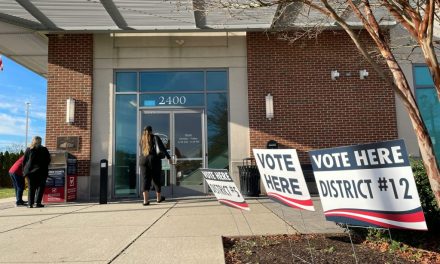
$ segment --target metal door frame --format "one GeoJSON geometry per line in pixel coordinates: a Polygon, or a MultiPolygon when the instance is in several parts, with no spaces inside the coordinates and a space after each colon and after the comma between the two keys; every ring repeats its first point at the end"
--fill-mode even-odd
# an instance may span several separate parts
{"type": "MultiPolygon", "coordinates": [[[[170,133],[169,137],[170,143],[171,155],[174,155],[173,151],[175,148],[175,114],[188,113],[199,113],[201,118],[202,156],[202,164],[201,168],[206,168],[207,160],[207,149],[206,112],[204,108],[189,108],[191,109],[174,108],[170,109],[146,108],[140,107],[138,113],[138,142],[141,136],[142,122],[142,114],[169,114],[169,125],[170,133]]],[[[170,164],[170,186],[165,186],[161,187],[167,192],[169,191],[173,198],[178,192],[176,187],[177,179],[177,175],[176,168],[175,164],[170,164]]],[[[140,170],[139,165],[139,161],[140,149],[138,146],[137,151],[137,183],[139,195],[142,194],[140,170]]],[[[203,186],[201,192],[204,194],[208,193],[208,187],[203,179],[203,186]]],[[[154,127],[153,132],[154,134],[154,127]]],[[[139,141],[138,144],[139,147],[139,141]]]]}

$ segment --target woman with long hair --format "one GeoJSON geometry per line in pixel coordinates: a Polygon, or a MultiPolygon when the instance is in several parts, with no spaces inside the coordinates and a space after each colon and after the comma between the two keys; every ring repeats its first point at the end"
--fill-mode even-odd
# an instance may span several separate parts
{"type": "Polygon", "coordinates": [[[28,200],[28,207],[33,208],[34,204],[34,200],[36,203],[36,207],[45,207],[41,202],[43,197],[46,181],[48,174],[48,168],[50,161],[50,156],[49,152],[46,147],[42,146],[42,141],[41,137],[35,136],[32,140],[31,144],[26,150],[24,155],[23,166],[23,174],[27,177],[29,185],[28,200]]]}
{"type": "Polygon", "coordinates": [[[161,159],[158,155],[155,145],[156,143],[162,153],[170,160],[170,156],[165,147],[163,143],[159,137],[153,134],[151,126],[146,126],[143,130],[140,141],[141,155],[140,160],[140,164],[141,174],[143,177],[143,206],[149,205],[149,190],[151,187],[151,182],[152,180],[156,191],[156,199],[158,203],[159,203],[165,200],[165,197],[161,196],[161,184],[160,179],[162,168],[162,163],[161,159]]]}

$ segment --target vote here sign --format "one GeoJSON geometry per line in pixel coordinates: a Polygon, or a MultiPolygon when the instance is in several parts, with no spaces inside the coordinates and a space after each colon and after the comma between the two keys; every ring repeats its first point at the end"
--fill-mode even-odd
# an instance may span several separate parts
{"type": "Polygon", "coordinates": [[[245,201],[229,174],[227,170],[221,169],[200,169],[206,181],[219,202],[222,204],[232,207],[244,210],[250,210],[249,205],[245,201]]]}
{"type": "Polygon", "coordinates": [[[253,151],[263,184],[264,184],[267,194],[270,198],[293,208],[306,209],[304,210],[314,211],[313,205],[302,171],[297,154],[296,150],[292,149],[253,149],[253,151]]]}
{"type": "Polygon", "coordinates": [[[425,221],[414,179],[403,139],[369,144],[317,150],[309,152],[320,197],[326,219],[331,221],[355,225],[405,229],[428,230],[425,221]]]}

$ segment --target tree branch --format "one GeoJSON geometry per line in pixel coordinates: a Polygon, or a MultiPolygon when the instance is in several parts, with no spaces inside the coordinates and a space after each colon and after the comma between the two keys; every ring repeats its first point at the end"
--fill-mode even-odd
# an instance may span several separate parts
{"type": "Polygon", "coordinates": [[[414,24],[411,17],[400,7],[392,0],[381,0],[382,5],[385,6],[394,18],[399,22],[411,33],[411,32],[415,32],[414,25],[414,24]]]}

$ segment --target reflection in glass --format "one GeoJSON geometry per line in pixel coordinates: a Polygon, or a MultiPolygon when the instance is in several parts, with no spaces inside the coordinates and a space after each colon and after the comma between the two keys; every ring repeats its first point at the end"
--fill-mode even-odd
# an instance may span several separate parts
{"type": "Polygon", "coordinates": [[[425,88],[423,89],[417,89],[416,96],[417,94],[417,100],[422,117],[431,138],[433,145],[435,154],[439,163],[440,157],[440,103],[437,96],[435,88],[425,88]]]}
{"type": "Polygon", "coordinates": [[[211,93],[207,95],[208,100],[207,104],[208,134],[208,167],[211,168],[228,169],[228,118],[227,93],[211,93]]]}
{"type": "Polygon", "coordinates": [[[115,119],[115,160],[114,162],[115,196],[127,196],[136,194],[136,153],[137,149],[136,144],[137,141],[136,128],[137,107],[131,103],[136,101],[136,95],[116,95],[115,110],[116,114],[115,119]]]}
{"type": "Polygon", "coordinates": [[[176,185],[179,186],[203,185],[203,176],[199,169],[200,168],[202,167],[202,160],[192,160],[190,161],[178,161],[176,165],[176,185]]]}
{"type": "Polygon", "coordinates": [[[428,67],[424,66],[418,66],[414,67],[415,78],[415,82],[417,86],[433,86],[434,84],[430,73],[428,67]]]}
{"type": "Polygon", "coordinates": [[[137,90],[137,73],[135,72],[117,72],[116,75],[116,92],[136,92],[137,90]]]}
{"type": "Polygon", "coordinates": [[[164,72],[140,72],[140,89],[142,92],[161,91],[202,91],[204,88],[204,71],[168,71],[164,72]]]}
{"type": "Polygon", "coordinates": [[[225,70],[221,70],[223,71],[208,71],[206,76],[207,80],[207,90],[212,90],[210,91],[217,90],[227,90],[228,84],[227,74],[225,70]]]}

